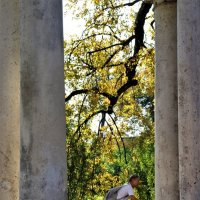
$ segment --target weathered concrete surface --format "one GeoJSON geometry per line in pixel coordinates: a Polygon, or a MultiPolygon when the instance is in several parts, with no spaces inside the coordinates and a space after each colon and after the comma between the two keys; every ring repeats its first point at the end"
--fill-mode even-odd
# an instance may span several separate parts
{"type": "Polygon", "coordinates": [[[19,174],[18,175],[19,169],[19,14],[19,7],[18,0],[14,0],[10,1],[6,0],[0,0],[0,200],[18,200],[19,186],[18,180],[19,174]]]}
{"type": "Polygon", "coordinates": [[[62,15],[62,0],[21,0],[21,89],[21,171],[20,194],[20,199],[27,200],[65,200],[65,180],[66,166],[65,143],[65,129],[64,96],[63,48],[62,15]]]}
{"type": "Polygon", "coordinates": [[[177,2],[177,0],[153,0],[155,5],[160,5],[158,4],[166,3],[177,2]]]}
{"type": "Polygon", "coordinates": [[[155,8],[158,6],[162,5],[160,4],[165,4],[175,2],[177,2],[177,0],[152,0],[152,1],[154,4],[155,8]]]}
{"type": "Polygon", "coordinates": [[[156,186],[156,200],[179,200],[178,169],[178,114],[177,91],[177,20],[176,22],[177,16],[176,2],[157,4],[155,10],[156,32],[156,102],[156,148],[156,164],[155,168],[156,178],[155,182],[156,186]]]}
{"type": "Polygon", "coordinates": [[[179,141],[180,163],[180,199],[183,200],[200,200],[200,24],[200,0],[178,0],[178,63],[179,107],[179,141]]]}

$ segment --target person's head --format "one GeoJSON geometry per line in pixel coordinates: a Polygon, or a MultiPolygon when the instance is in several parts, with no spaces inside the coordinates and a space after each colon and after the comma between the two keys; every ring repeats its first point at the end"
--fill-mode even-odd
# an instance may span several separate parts
{"type": "Polygon", "coordinates": [[[136,174],[135,175],[131,175],[129,179],[129,183],[130,183],[132,187],[138,187],[139,185],[140,180],[140,176],[136,174]]]}

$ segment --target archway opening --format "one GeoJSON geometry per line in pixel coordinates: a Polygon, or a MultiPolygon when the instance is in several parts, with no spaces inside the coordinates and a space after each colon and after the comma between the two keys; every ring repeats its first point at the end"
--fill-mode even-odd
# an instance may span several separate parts
{"type": "Polygon", "coordinates": [[[65,61],[66,111],[67,143],[68,193],[68,200],[83,199],[102,199],[108,189],[125,183],[131,174],[139,174],[141,178],[141,184],[135,192],[139,199],[149,200],[154,198],[154,102],[154,28],[154,18],[152,8],[152,4],[148,2],[134,1],[125,2],[116,0],[108,1],[82,0],[84,1],[69,1],[65,0],[64,6],[65,61]]]}

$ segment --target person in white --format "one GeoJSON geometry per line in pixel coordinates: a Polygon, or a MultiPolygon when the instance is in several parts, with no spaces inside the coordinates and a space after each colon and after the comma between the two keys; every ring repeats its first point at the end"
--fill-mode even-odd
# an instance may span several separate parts
{"type": "Polygon", "coordinates": [[[137,200],[137,199],[134,195],[133,188],[137,187],[139,186],[140,178],[138,175],[132,175],[129,179],[128,184],[124,185],[118,192],[117,196],[117,200],[129,200],[127,199],[133,200],[137,200]]]}

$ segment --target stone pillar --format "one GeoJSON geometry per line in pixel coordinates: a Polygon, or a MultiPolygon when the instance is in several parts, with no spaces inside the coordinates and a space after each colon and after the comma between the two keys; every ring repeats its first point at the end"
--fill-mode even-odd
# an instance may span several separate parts
{"type": "Polygon", "coordinates": [[[155,138],[156,158],[155,170],[156,178],[155,182],[156,192],[156,200],[179,200],[178,171],[178,113],[177,90],[177,20],[177,5],[176,1],[157,0],[155,3],[155,11],[156,33],[156,91],[155,95],[156,103],[156,134],[155,138]]]}
{"type": "Polygon", "coordinates": [[[6,0],[0,0],[0,200],[18,200],[19,188],[18,178],[19,176],[19,7],[18,0],[14,0],[10,1],[6,0]]]}
{"type": "Polygon", "coordinates": [[[200,200],[200,25],[200,0],[179,0],[178,3],[178,72],[178,81],[179,103],[179,136],[180,168],[180,200],[186,200],[190,199],[193,200],[200,200]]]}
{"type": "Polygon", "coordinates": [[[21,26],[20,25],[21,37],[21,125],[21,164],[20,199],[25,200],[62,200],[66,199],[65,188],[66,159],[65,150],[65,124],[64,91],[64,72],[63,44],[62,0],[20,0],[21,26]]]}

